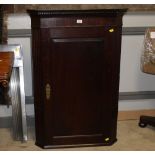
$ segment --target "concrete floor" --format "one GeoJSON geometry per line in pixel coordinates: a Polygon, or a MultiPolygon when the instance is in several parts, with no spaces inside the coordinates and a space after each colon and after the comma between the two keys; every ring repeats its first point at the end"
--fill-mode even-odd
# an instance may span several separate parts
{"type": "MultiPolygon", "coordinates": [[[[155,128],[149,126],[145,128],[140,128],[138,125],[138,120],[130,120],[128,121],[118,121],[118,125],[117,136],[118,140],[114,145],[110,146],[87,147],[74,148],[58,149],[48,149],[48,151],[51,150],[57,150],[64,151],[62,150],[70,151],[70,150],[84,151],[88,150],[89,151],[93,150],[94,151],[117,151],[121,150],[128,151],[132,150],[135,151],[140,150],[138,151],[150,150],[154,151],[155,149],[155,128]]],[[[16,150],[27,151],[31,150],[32,151],[37,150],[35,151],[44,150],[34,145],[36,144],[33,143],[35,143],[34,138],[29,138],[29,139],[26,143],[22,143],[19,141],[13,141],[10,133],[10,129],[2,129],[1,127],[0,132],[0,148],[1,152],[3,150],[16,150]]]]}

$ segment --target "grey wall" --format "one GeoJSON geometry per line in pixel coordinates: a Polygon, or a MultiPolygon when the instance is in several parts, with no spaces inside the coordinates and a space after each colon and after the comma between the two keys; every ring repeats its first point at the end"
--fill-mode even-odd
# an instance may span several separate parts
{"type": "MultiPolygon", "coordinates": [[[[142,73],[140,69],[140,58],[141,54],[144,35],[143,34],[137,35],[137,33],[131,33],[128,36],[125,32],[122,37],[122,52],[121,57],[120,80],[120,93],[127,93],[129,97],[132,93],[147,92],[147,93],[151,92],[155,92],[155,76],[142,73]]],[[[11,44],[17,43],[21,44],[23,48],[24,60],[25,89],[26,96],[31,97],[32,95],[32,81],[31,58],[31,39],[29,35],[21,36],[19,34],[9,35],[8,43],[11,44]]],[[[133,31],[138,31],[142,28],[150,27],[155,25],[155,12],[147,14],[148,13],[129,13],[124,16],[123,21],[123,29],[127,28],[133,31]]],[[[119,110],[130,110],[151,109],[155,109],[155,99],[145,99],[145,93],[142,93],[141,95],[143,99],[135,99],[131,97],[132,100],[119,100],[119,110]]],[[[26,14],[10,14],[8,20],[8,26],[9,32],[13,32],[15,30],[19,31],[24,29],[29,31],[31,27],[30,17],[26,14]]],[[[11,116],[11,107],[7,109],[8,108],[4,106],[0,106],[0,117],[11,116]]],[[[34,115],[34,108],[32,104],[26,106],[27,115],[34,115]]]]}

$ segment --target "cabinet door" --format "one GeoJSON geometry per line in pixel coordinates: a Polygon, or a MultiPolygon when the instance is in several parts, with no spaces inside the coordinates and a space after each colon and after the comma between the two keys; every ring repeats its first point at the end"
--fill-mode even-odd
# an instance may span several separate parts
{"type": "Polygon", "coordinates": [[[111,107],[111,103],[109,103],[106,95],[107,87],[108,83],[106,74],[107,74],[105,62],[107,62],[106,57],[105,44],[105,38],[98,37],[73,38],[50,38],[49,45],[48,55],[49,59],[47,61],[46,80],[50,89],[50,96],[47,100],[45,107],[45,128],[46,142],[51,144],[55,144],[57,145],[61,144],[96,143],[103,143],[105,139],[109,137],[111,133],[112,128],[111,121],[111,115],[112,111],[111,107]]]}

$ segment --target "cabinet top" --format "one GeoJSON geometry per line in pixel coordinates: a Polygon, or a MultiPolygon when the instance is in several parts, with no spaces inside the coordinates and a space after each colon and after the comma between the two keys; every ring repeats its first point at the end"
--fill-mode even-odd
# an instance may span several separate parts
{"type": "Polygon", "coordinates": [[[50,17],[54,16],[52,17],[59,16],[111,16],[113,17],[118,15],[122,15],[128,10],[126,9],[99,9],[95,10],[27,10],[27,11],[31,17],[33,16],[46,17],[50,17]]]}

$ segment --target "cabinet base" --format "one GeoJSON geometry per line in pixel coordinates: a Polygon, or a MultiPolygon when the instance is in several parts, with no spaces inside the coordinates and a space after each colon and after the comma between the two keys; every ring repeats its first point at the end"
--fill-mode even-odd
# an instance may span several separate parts
{"type": "Polygon", "coordinates": [[[102,146],[109,146],[114,144],[117,140],[118,139],[114,139],[114,140],[107,143],[96,143],[92,144],[94,143],[90,144],[79,144],[65,145],[43,145],[36,142],[35,145],[37,145],[37,146],[42,148],[45,149],[49,149],[64,148],[72,148],[76,147],[74,148],[79,147],[87,147],[102,146]]]}

